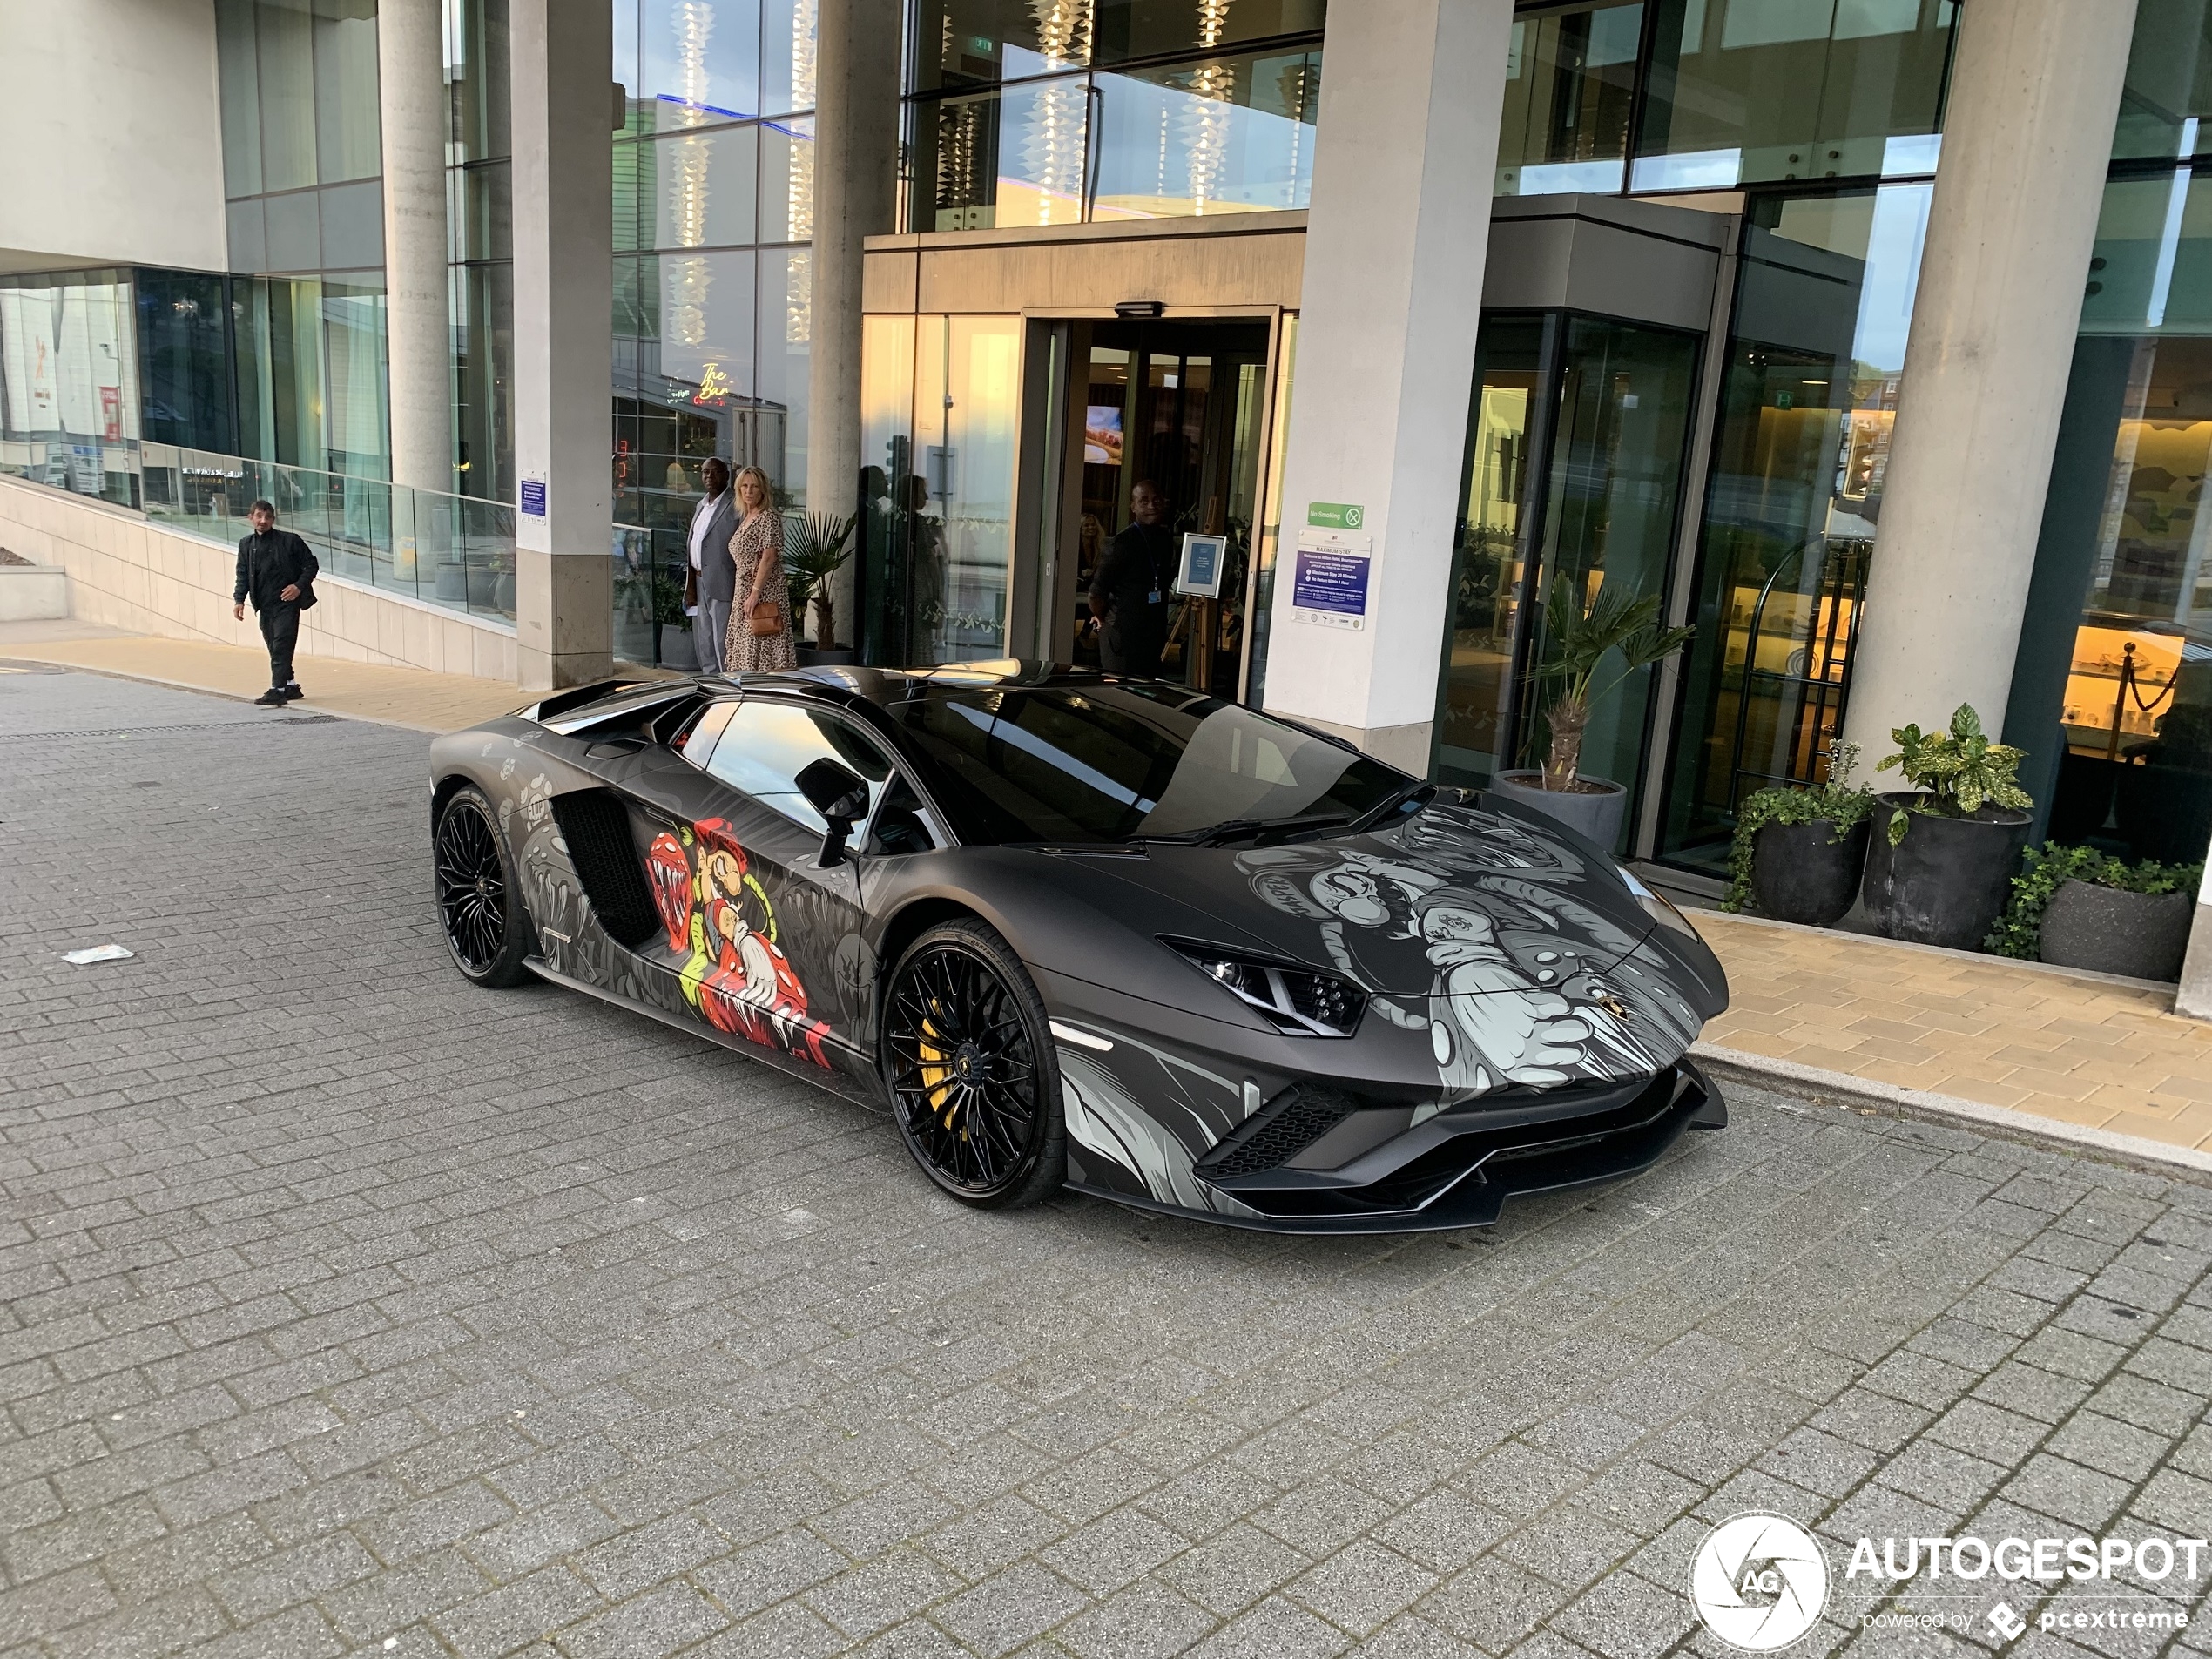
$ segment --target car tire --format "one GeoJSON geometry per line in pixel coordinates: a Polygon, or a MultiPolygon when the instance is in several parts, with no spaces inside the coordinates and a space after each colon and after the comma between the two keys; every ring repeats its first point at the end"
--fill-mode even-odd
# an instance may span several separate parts
{"type": "Polygon", "coordinates": [[[455,964],[473,984],[502,989],[519,984],[531,977],[526,964],[533,936],[526,910],[521,902],[514,865],[489,800],[472,785],[456,791],[441,807],[434,832],[434,879],[442,929],[455,964]]]}
{"type": "Polygon", "coordinates": [[[1061,1188],[1066,1176],[1066,1128],[1056,1059],[1044,1005],[1020,959],[1000,934],[979,920],[961,919],[934,926],[907,947],[886,984],[879,1058],[894,1120],[912,1157],[941,1189],[964,1204],[985,1210],[1038,1204],[1061,1188]]]}

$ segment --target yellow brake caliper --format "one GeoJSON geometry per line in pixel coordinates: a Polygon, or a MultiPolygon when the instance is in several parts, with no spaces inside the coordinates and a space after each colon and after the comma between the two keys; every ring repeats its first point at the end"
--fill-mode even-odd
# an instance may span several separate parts
{"type": "Polygon", "coordinates": [[[921,1025],[921,1038],[918,1045],[922,1080],[932,1110],[943,1112],[943,1126],[950,1131],[954,1108],[950,1103],[951,1072],[945,1050],[935,1045],[943,1040],[929,1018],[926,1016],[921,1025]]]}

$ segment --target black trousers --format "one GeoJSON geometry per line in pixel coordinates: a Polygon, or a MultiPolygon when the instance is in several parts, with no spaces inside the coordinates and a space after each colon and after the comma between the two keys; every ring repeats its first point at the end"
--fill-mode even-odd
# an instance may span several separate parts
{"type": "Polygon", "coordinates": [[[281,689],[288,685],[293,679],[293,660],[300,624],[300,609],[294,603],[275,602],[258,612],[259,624],[270,653],[273,687],[281,689]]]}
{"type": "Polygon", "coordinates": [[[1139,604],[1113,605],[1100,634],[1101,666],[1107,672],[1149,678],[1159,676],[1164,647],[1164,607],[1139,604]]]}

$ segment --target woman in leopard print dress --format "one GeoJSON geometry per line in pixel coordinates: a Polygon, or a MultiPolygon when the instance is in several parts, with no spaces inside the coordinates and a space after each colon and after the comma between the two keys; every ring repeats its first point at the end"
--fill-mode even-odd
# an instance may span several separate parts
{"type": "Polygon", "coordinates": [[[759,467],[747,466],[739,472],[733,489],[741,523],[728,547],[735,566],[735,591],[740,602],[732,606],[724,661],[726,672],[789,670],[799,666],[783,558],[783,518],[773,504],[766,475],[759,467]],[[781,625],[772,635],[755,636],[749,626],[754,606],[765,603],[774,605],[781,625]]]}

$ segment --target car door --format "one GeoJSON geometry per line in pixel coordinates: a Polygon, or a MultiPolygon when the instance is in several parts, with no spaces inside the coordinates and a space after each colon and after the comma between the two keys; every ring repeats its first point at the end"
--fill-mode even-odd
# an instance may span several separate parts
{"type": "Polygon", "coordinates": [[[853,853],[824,865],[826,821],[801,788],[799,777],[817,762],[833,761],[867,785],[871,811],[892,771],[881,748],[834,710],[806,699],[755,695],[712,702],[631,786],[662,934],[640,951],[666,978],[673,995],[662,999],[702,1022],[801,1063],[872,1079],[873,964],[863,938],[860,865],[853,853]]]}

